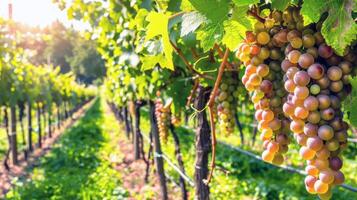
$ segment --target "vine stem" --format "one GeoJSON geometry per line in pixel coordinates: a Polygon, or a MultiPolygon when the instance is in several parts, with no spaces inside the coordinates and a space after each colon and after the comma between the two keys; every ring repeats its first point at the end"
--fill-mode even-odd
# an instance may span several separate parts
{"type": "Polygon", "coordinates": [[[208,109],[210,118],[211,134],[212,148],[212,152],[211,165],[210,163],[211,169],[208,175],[207,179],[203,180],[205,184],[209,184],[212,178],[214,169],[215,168],[216,148],[216,135],[215,130],[213,113],[212,112],[214,104],[214,100],[216,95],[218,91],[218,88],[222,79],[223,74],[225,69],[229,53],[229,49],[227,48],[223,57],[222,63],[221,63],[216,81],[209,100],[207,104],[208,109]]]}
{"type": "Polygon", "coordinates": [[[194,95],[197,90],[197,89],[199,85],[199,80],[200,79],[196,78],[194,84],[194,85],[189,96],[187,100],[186,106],[189,106],[191,103],[194,95]]]}
{"type": "Polygon", "coordinates": [[[259,15],[257,9],[257,7],[254,7],[253,10],[248,10],[248,14],[252,16],[258,20],[259,21],[263,23],[265,22],[265,19],[260,16],[259,15]]]}
{"type": "MultiPolygon", "coordinates": [[[[224,54],[221,49],[216,43],[214,46],[214,47],[217,51],[218,54],[220,58],[223,58],[224,56],[224,54]]],[[[232,63],[228,62],[225,63],[229,66],[226,67],[232,69],[234,68],[234,65],[232,63]]]]}
{"type": "Polygon", "coordinates": [[[213,77],[206,75],[203,74],[194,69],[193,67],[183,54],[183,53],[179,47],[177,46],[170,40],[170,44],[171,44],[175,51],[185,64],[189,70],[196,74],[200,77],[211,79],[213,79],[213,77]]]}

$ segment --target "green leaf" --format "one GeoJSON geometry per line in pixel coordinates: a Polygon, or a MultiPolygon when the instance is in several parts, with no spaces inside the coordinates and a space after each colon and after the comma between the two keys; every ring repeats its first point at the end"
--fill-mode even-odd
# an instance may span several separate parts
{"type": "Polygon", "coordinates": [[[151,55],[146,55],[141,58],[142,64],[141,70],[144,71],[153,69],[158,63],[162,68],[167,68],[168,62],[164,55],[160,54],[161,55],[149,56],[151,55]]]}
{"type": "Polygon", "coordinates": [[[302,6],[301,13],[303,17],[305,26],[314,22],[318,22],[321,16],[324,12],[328,12],[328,16],[323,23],[322,27],[321,32],[325,39],[327,44],[331,46],[336,52],[338,54],[342,55],[346,47],[352,43],[356,39],[357,33],[357,26],[352,17],[352,13],[353,9],[356,5],[356,0],[335,1],[313,0],[305,0],[302,6]]]}
{"type": "Polygon", "coordinates": [[[195,12],[190,12],[183,15],[182,18],[181,33],[181,37],[188,35],[190,33],[195,31],[202,23],[207,21],[207,19],[203,15],[198,12],[194,11],[195,12]]]}
{"type": "Polygon", "coordinates": [[[334,48],[337,54],[342,55],[346,47],[352,43],[352,41],[357,40],[357,25],[351,15],[355,2],[351,0],[345,1],[334,1],[330,2],[329,8],[330,8],[329,14],[322,26],[321,32],[325,39],[327,44],[334,48]]]}
{"type": "Polygon", "coordinates": [[[229,49],[234,50],[235,50],[239,43],[244,39],[247,28],[242,25],[236,21],[232,20],[228,20],[224,22],[224,28],[225,32],[224,36],[222,40],[222,43],[226,45],[229,49]]]}
{"type": "Polygon", "coordinates": [[[190,1],[194,8],[207,18],[207,22],[206,22],[204,27],[198,31],[197,35],[197,39],[201,41],[201,47],[206,51],[213,47],[216,41],[220,41],[222,39],[224,31],[223,22],[228,19],[228,15],[229,11],[230,3],[228,0],[190,0],[190,1]]]}
{"type": "Polygon", "coordinates": [[[171,45],[169,36],[168,25],[170,15],[165,13],[150,12],[146,18],[146,19],[149,23],[147,27],[147,33],[145,40],[147,41],[157,36],[162,36],[163,49],[165,58],[165,65],[161,65],[161,67],[171,69],[169,70],[174,70],[173,59],[172,52],[173,54],[173,48],[171,45]]]}
{"type": "Polygon", "coordinates": [[[326,10],[327,6],[326,1],[324,0],[305,0],[302,5],[301,12],[302,17],[303,15],[304,25],[307,25],[311,23],[315,23],[318,22],[323,12],[326,10]]]}
{"type": "Polygon", "coordinates": [[[271,0],[271,7],[274,9],[281,10],[279,11],[284,11],[289,4],[290,2],[290,0],[271,0]]]}
{"type": "Polygon", "coordinates": [[[234,4],[237,6],[248,6],[254,4],[256,4],[260,2],[260,0],[233,0],[234,4]]]}
{"type": "Polygon", "coordinates": [[[357,77],[355,77],[350,79],[350,82],[352,86],[352,91],[350,95],[344,102],[344,111],[347,111],[349,117],[349,121],[352,126],[357,127],[357,77]]]}

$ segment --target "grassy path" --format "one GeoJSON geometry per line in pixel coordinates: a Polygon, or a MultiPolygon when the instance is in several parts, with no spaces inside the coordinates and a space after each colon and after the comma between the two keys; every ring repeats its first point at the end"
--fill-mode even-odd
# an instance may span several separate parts
{"type": "Polygon", "coordinates": [[[97,100],[82,119],[64,134],[56,144],[48,155],[40,159],[36,167],[29,170],[32,175],[31,180],[18,180],[15,187],[6,196],[7,199],[69,199],[123,199],[127,196],[127,192],[121,187],[121,177],[119,172],[112,167],[116,157],[115,150],[117,145],[116,140],[119,136],[118,130],[120,130],[117,123],[113,123],[114,120],[104,114],[104,102],[98,98],[97,100]]]}

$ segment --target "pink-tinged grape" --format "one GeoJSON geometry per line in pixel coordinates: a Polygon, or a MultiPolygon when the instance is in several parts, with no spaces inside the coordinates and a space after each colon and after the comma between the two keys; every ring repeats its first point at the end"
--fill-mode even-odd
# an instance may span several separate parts
{"type": "Polygon", "coordinates": [[[335,113],[334,109],[330,108],[328,108],[320,111],[321,117],[322,119],[328,121],[333,119],[335,115],[335,113]]]}
{"type": "Polygon", "coordinates": [[[311,54],[307,53],[305,53],[301,55],[298,61],[298,63],[300,66],[301,67],[305,69],[309,68],[314,62],[314,58],[311,54]]]}
{"type": "Polygon", "coordinates": [[[263,151],[262,155],[262,159],[266,162],[272,162],[272,161],[274,158],[274,154],[267,150],[263,151]]]}
{"type": "Polygon", "coordinates": [[[261,84],[262,80],[262,78],[258,75],[254,73],[254,74],[251,75],[248,81],[255,86],[257,86],[261,84]]]}
{"type": "Polygon", "coordinates": [[[300,107],[296,107],[294,113],[295,116],[301,119],[306,119],[308,117],[309,113],[309,112],[306,108],[302,107],[298,106],[300,107]]]}
{"type": "Polygon", "coordinates": [[[301,54],[300,51],[296,50],[291,50],[293,51],[289,52],[288,56],[288,60],[292,63],[298,63],[298,61],[300,57],[301,54]]]}
{"type": "Polygon", "coordinates": [[[323,182],[327,184],[329,184],[333,183],[334,179],[334,175],[333,171],[329,170],[322,170],[324,171],[320,171],[319,177],[319,181],[320,180],[323,182]]]}
{"type": "Polygon", "coordinates": [[[273,120],[274,118],[274,113],[270,110],[264,110],[262,114],[262,119],[266,121],[270,121],[269,122],[273,120]]]}
{"type": "Polygon", "coordinates": [[[257,70],[257,74],[262,77],[264,77],[268,75],[269,73],[269,66],[265,64],[260,64],[259,66],[258,64],[257,70]]]}
{"type": "Polygon", "coordinates": [[[271,92],[273,89],[273,83],[272,85],[271,81],[267,80],[263,80],[261,83],[260,88],[260,90],[266,94],[271,92]]]}
{"type": "Polygon", "coordinates": [[[314,158],[316,153],[315,151],[310,149],[307,147],[303,146],[302,148],[301,146],[299,153],[302,158],[306,160],[310,160],[314,158]]]}
{"type": "Polygon", "coordinates": [[[340,80],[338,81],[334,81],[330,83],[329,89],[333,92],[337,93],[341,91],[342,91],[344,85],[342,81],[340,80]]]}
{"type": "Polygon", "coordinates": [[[317,158],[316,160],[315,158],[315,166],[320,170],[318,171],[326,170],[329,166],[328,160],[324,159],[317,158]]]}
{"type": "Polygon", "coordinates": [[[281,127],[281,122],[278,118],[274,118],[271,122],[270,120],[269,127],[274,131],[276,131],[280,129],[281,127]]]}
{"type": "Polygon", "coordinates": [[[316,81],[318,85],[319,85],[321,89],[327,89],[329,86],[331,81],[330,80],[327,76],[323,76],[322,78],[316,81]]]}
{"type": "Polygon", "coordinates": [[[301,33],[299,31],[295,30],[292,30],[288,32],[287,35],[287,39],[290,43],[294,38],[298,37],[301,37],[301,33]]]}
{"type": "Polygon", "coordinates": [[[318,136],[322,139],[326,141],[332,139],[334,135],[334,131],[332,127],[328,125],[323,125],[319,127],[318,132],[318,136]]]}
{"type": "Polygon", "coordinates": [[[256,39],[254,33],[251,31],[247,31],[246,34],[246,40],[248,43],[252,43],[255,42],[256,39]]]}
{"type": "Polygon", "coordinates": [[[303,129],[305,135],[311,137],[316,136],[318,132],[318,127],[319,129],[318,125],[313,124],[311,123],[307,123],[306,125],[305,123],[304,129],[304,131],[303,129]]]}
{"type": "Polygon", "coordinates": [[[343,164],[342,160],[338,157],[331,157],[329,160],[330,168],[333,170],[337,171],[341,169],[343,164]]]}
{"type": "Polygon", "coordinates": [[[324,67],[320,64],[319,63],[315,63],[308,67],[307,72],[309,76],[313,79],[318,80],[322,78],[325,72],[325,71],[324,67]]]}
{"type": "Polygon", "coordinates": [[[313,96],[311,96],[307,97],[304,101],[304,107],[310,111],[314,111],[318,109],[319,103],[318,99],[317,98],[313,96]]]}
{"type": "Polygon", "coordinates": [[[255,73],[256,73],[257,69],[257,67],[253,65],[249,64],[246,68],[245,71],[245,75],[248,75],[249,76],[255,73]]]}
{"type": "Polygon", "coordinates": [[[290,123],[290,127],[291,131],[292,131],[296,134],[299,134],[303,132],[305,123],[303,122],[305,121],[299,120],[294,120],[290,123]]]}
{"type": "Polygon", "coordinates": [[[307,136],[303,134],[297,134],[299,135],[295,135],[296,140],[299,145],[302,146],[306,146],[307,138],[307,136]]]}
{"type": "Polygon", "coordinates": [[[319,102],[319,109],[325,109],[329,107],[330,107],[331,103],[331,101],[328,95],[321,94],[317,96],[317,98],[319,102]]]}
{"type": "Polygon", "coordinates": [[[295,106],[287,102],[285,104],[284,102],[283,109],[284,113],[285,113],[289,116],[293,115],[295,110],[295,106]]]}
{"type": "Polygon", "coordinates": [[[333,51],[331,47],[330,47],[325,44],[321,44],[318,48],[318,52],[319,56],[326,59],[332,56],[333,55],[333,51]]]}
{"type": "Polygon", "coordinates": [[[299,86],[304,86],[308,85],[310,81],[310,77],[307,72],[303,71],[301,71],[297,72],[294,76],[294,83],[299,86]]]}
{"type": "Polygon", "coordinates": [[[296,64],[291,63],[288,59],[284,59],[281,63],[281,69],[285,72],[287,72],[289,68],[294,67],[296,67],[296,64]]]}
{"type": "Polygon", "coordinates": [[[341,103],[340,99],[336,96],[332,95],[330,95],[331,107],[334,109],[339,109],[341,107],[341,103]]]}
{"type": "Polygon", "coordinates": [[[315,182],[318,180],[316,177],[309,175],[307,177],[306,175],[305,181],[304,181],[306,186],[310,187],[314,187],[315,182]]]}
{"type": "Polygon", "coordinates": [[[310,86],[310,92],[312,95],[316,95],[319,94],[321,90],[319,85],[315,84],[314,84],[310,86]]]}
{"type": "Polygon", "coordinates": [[[287,71],[286,73],[287,77],[291,80],[293,80],[293,79],[295,75],[299,70],[297,67],[290,67],[287,71]]]}
{"type": "Polygon", "coordinates": [[[261,48],[257,45],[252,45],[250,48],[250,54],[253,55],[257,55],[259,53],[260,49],[261,48]]]}
{"type": "Polygon", "coordinates": [[[333,184],[335,185],[339,185],[343,183],[344,183],[345,179],[345,178],[344,174],[340,171],[335,171],[334,176],[334,180],[333,184]]]}
{"type": "Polygon", "coordinates": [[[307,98],[309,95],[309,89],[305,86],[297,86],[294,91],[294,96],[295,96],[299,99],[303,99],[303,100],[307,98]]]}
{"type": "Polygon", "coordinates": [[[284,84],[284,87],[287,92],[293,93],[296,87],[295,83],[293,83],[295,82],[291,80],[287,80],[284,84]]]}
{"type": "Polygon", "coordinates": [[[343,74],[342,69],[336,66],[331,66],[333,67],[328,68],[327,73],[327,77],[332,81],[337,81],[341,79],[343,74]]]}
{"type": "Polygon", "coordinates": [[[329,150],[325,147],[322,147],[318,152],[317,150],[316,157],[320,159],[325,160],[329,158],[331,154],[329,150]]]}
{"type": "Polygon", "coordinates": [[[317,48],[313,47],[311,47],[307,49],[306,52],[307,53],[308,53],[314,57],[314,59],[318,58],[318,52],[317,48]]]}
{"type": "Polygon", "coordinates": [[[307,139],[306,146],[310,149],[314,150],[315,151],[319,151],[323,146],[323,142],[319,137],[315,136],[314,137],[310,137],[307,139]]]}
{"type": "Polygon", "coordinates": [[[307,165],[305,169],[305,172],[309,175],[314,177],[318,177],[319,173],[319,171],[317,167],[313,165],[307,165]]]}

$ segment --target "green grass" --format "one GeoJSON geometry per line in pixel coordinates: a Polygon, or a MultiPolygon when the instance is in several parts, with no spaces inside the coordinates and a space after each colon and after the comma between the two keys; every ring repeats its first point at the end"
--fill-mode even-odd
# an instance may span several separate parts
{"type": "MultiPolygon", "coordinates": [[[[300,199],[317,199],[316,195],[311,195],[306,192],[304,185],[304,177],[300,175],[288,172],[274,166],[262,162],[218,144],[217,147],[217,167],[214,174],[214,178],[210,186],[211,195],[213,199],[241,199],[245,198],[252,199],[300,199]],[[229,173],[225,173],[226,169],[229,173]]],[[[194,177],[194,164],[195,156],[194,135],[193,131],[182,127],[178,127],[177,132],[180,138],[182,153],[186,171],[190,177],[194,177]]],[[[357,199],[357,193],[354,193],[340,187],[335,187],[333,191],[334,195],[333,199],[357,199]]],[[[174,148],[174,144],[171,135],[168,140],[167,144],[162,144],[163,151],[169,156],[171,160],[175,161],[174,148]]],[[[149,132],[150,127],[147,109],[142,109],[142,114],[141,127],[144,134],[149,132]]],[[[239,145],[239,137],[237,132],[229,136],[218,135],[218,138],[234,145],[239,145]]],[[[178,180],[178,174],[169,166],[165,162],[165,171],[178,180]]],[[[353,174],[346,174],[347,177],[352,177],[356,178],[353,171],[355,165],[345,165],[345,171],[353,174]]],[[[246,132],[250,127],[245,127],[245,134],[247,141],[251,140],[251,134],[246,134],[252,132],[246,132]]],[[[245,146],[244,149],[252,150],[257,148],[245,146]]],[[[194,190],[190,187],[191,198],[193,198],[194,190]]],[[[291,152],[290,156],[295,157],[300,157],[296,154],[291,152]]],[[[259,136],[257,136],[257,142],[259,147],[259,136]]]]}
{"type": "Polygon", "coordinates": [[[121,174],[112,168],[110,160],[115,150],[115,142],[119,135],[118,134],[119,127],[115,120],[113,115],[104,115],[103,111],[104,107],[104,103],[98,98],[93,106],[89,109],[86,115],[70,129],[62,135],[60,139],[48,155],[42,158],[34,169],[28,169],[32,176],[32,180],[17,180],[15,188],[7,194],[6,199],[36,199],[40,200],[47,199],[61,199],[65,200],[86,199],[123,199],[127,196],[127,192],[121,187],[121,174]]]}

